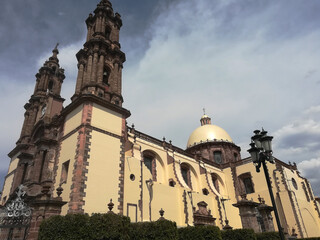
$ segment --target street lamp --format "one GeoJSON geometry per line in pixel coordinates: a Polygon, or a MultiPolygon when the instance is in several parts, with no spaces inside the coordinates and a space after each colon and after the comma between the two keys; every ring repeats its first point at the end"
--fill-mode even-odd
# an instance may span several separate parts
{"type": "Polygon", "coordinates": [[[260,172],[260,168],[262,164],[264,171],[267,184],[274,211],[275,216],[279,232],[280,238],[281,240],[285,240],[285,237],[281,225],[273,194],[272,188],[270,180],[269,173],[267,168],[266,161],[270,162],[270,163],[274,164],[274,160],[272,154],[272,147],[271,143],[273,138],[272,136],[268,136],[266,131],[262,128],[262,131],[258,130],[254,130],[254,134],[251,138],[251,142],[250,144],[251,148],[247,151],[250,153],[254,166],[255,165],[257,173],[258,172],[260,172]]]}

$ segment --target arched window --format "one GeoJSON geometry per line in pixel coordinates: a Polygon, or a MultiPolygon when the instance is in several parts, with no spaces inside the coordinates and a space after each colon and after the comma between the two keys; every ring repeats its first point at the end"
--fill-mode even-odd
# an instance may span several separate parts
{"type": "Polygon", "coordinates": [[[144,156],[144,164],[150,172],[152,175],[152,166],[153,158],[150,156],[144,156]]]}
{"type": "Polygon", "coordinates": [[[221,164],[222,162],[222,155],[221,151],[214,151],[213,156],[214,154],[214,162],[218,164],[221,164]]]}
{"type": "Polygon", "coordinates": [[[247,172],[249,173],[244,173],[240,175],[239,176],[240,181],[246,194],[254,193],[255,192],[254,189],[254,185],[252,181],[252,178],[251,173],[247,172]]]}
{"type": "Polygon", "coordinates": [[[214,186],[218,193],[220,193],[219,186],[218,176],[214,173],[212,173],[211,176],[212,182],[214,186]]]}
{"type": "Polygon", "coordinates": [[[181,164],[181,174],[184,181],[189,187],[190,188],[192,189],[191,178],[191,174],[189,166],[186,164],[181,164]]]}
{"type": "Polygon", "coordinates": [[[236,153],[234,153],[234,161],[236,162],[238,159],[238,154],[236,153]]]}
{"type": "Polygon", "coordinates": [[[157,181],[156,163],[156,160],[154,155],[150,153],[145,153],[143,157],[144,163],[144,165],[149,171],[152,176],[152,180],[155,181],[157,181]]]}
{"type": "Polygon", "coordinates": [[[106,26],[105,31],[105,36],[108,40],[110,37],[111,30],[109,26],[106,26]]]}
{"type": "Polygon", "coordinates": [[[54,83],[51,79],[48,84],[48,88],[49,92],[51,92],[53,88],[54,84],[54,83]]]}
{"type": "Polygon", "coordinates": [[[110,73],[109,69],[105,67],[103,73],[103,84],[108,85],[109,85],[109,77],[110,73]]]}

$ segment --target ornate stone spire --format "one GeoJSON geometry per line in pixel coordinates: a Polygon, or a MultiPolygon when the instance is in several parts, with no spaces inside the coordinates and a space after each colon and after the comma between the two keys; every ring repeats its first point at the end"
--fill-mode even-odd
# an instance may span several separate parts
{"type": "Polygon", "coordinates": [[[104,6],[108,7],[112,7],[112,5],[110,1],[108,0],[101,0],[99,4],[96,6],[100,7],[100,6],[104,7],[104,6]]]}
{"type": "Polygon", "coordinates": [[[55,47],[52,51],[53,55],[49,58],[49,61],[56,62],[56,64],[59,64],[59,60],[57,56],[59,53],[58,49],[59,43],[57,43],[55,47]]]}
{"type": "Polygon", "coordinates": [[[77,53],[78,65],[78,74],[76,87],[74,96],[72,97],[72,101],[83,95],[91,94],[121,107],[123,102],[122,93],[122,72],[123,64],[125,61],[125,54],[120,50],[119,37],[119,32],[122,25],[121,15],[113,12],[111,3],[107,0],[101,0],[93,14],[90,13],[86,21],[87,27],[87,39],[83,49],[82,49],[77,53]]]}
{"type": "Polygon", "coordinates": [[[52,51],[52,56],[45,62],[36,75],[36,82],[33,95],[31,97],[28,103],[24,106],[26,110],[25,115],[25,120],[21,131],[21,135],[18,143],[22,142],[23,144],[30,136],[33,128],[37,121],[41,119],[45,116],[49,118],[59,113],[62,108],[62,104],[64,100],[60,96],[62,84],[65,77],[64,73],[64,69],[60,68],[59,61],[57,56],[59,52],[58,49],[58,43],[52,51]],[[50,98],[55,100],[47,100],[50,98]],[[51,107],[53,103],[55,106],[51,107]]]}
{"type": "Polygon", "coordinates": [[[36,74],[37,82],[35,88],[34,95],[46,95],[48,91],[49,92],[50,92],[57,96],[60,96],[61,88],[63,81],[65,77],[64,73],[64,69],[61,69],[59,64],[59,60],[57,56],[59,53],[58,46],[58,42],[55,47],[52,51],[52,55],[43,65],[39,70],[40,71],[36,74]]]}

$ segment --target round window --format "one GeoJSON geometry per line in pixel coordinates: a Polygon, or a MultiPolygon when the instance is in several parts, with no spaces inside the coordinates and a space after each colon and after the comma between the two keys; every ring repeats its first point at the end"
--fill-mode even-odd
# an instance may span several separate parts
{"type": "Polygon", "coordinates": [[[130,175],[130,180],[134,181],[135,179],[135,175],[133,174],[130,175]]]}

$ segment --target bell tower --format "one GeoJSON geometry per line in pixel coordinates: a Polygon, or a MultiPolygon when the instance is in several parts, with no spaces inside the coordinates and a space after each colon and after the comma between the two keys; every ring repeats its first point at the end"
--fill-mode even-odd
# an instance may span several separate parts
{"type": "Polygon", "coordinates": [[[121,107],[123,102],[121,87],[123,86],[121,81],[123,64],[125,61],[125,54],[120,50],[119,33],[122,23],[120,14],[113,12],[112,4],[107,0],[101,0],[93,14],[90,13],[86,21],[87,29],[87,38],[83,48],[76,55],[78,62],[78,73],[75,91],[75,93],[71,99],[73,101],[82,95],[91,94],[95,95],[104,100],[121,107]]]}
{"type": "Polygon", "coordinates": [[[64,69],[60,68],[58,56],[58,43],[52,52],[54,54],[45,62],[36,75],[36,82],[34,92],[30,98],[29,102],[25,104],[24,108],[26,109],[24,122],[22,128],[20,138],[17,143],[27,143],[29,141],[34,127],[39,120],[44,120],[44,122],[49,123],[54,115],[59,114],[61,110],[64,99],[60,95],[62,84],[65,77],[64,73],[64,69]]]}

